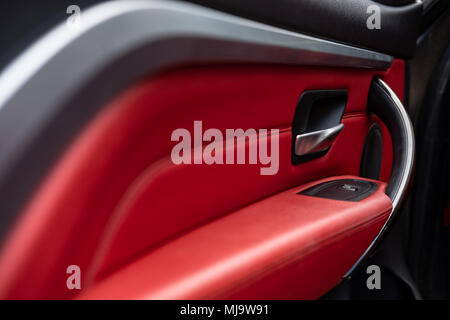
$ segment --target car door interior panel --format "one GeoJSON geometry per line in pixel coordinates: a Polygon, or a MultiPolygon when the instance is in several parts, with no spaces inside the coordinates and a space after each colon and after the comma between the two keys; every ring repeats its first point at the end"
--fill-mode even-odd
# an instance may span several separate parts
{"type": "MultiPolygon", "coordinates": [[[[408,114],[408,60],[414,54],[422,16],[422,4],[415,1],[309,1],[136,0],[130,1],[90,1],[83,13],[83,26],[69,34],[65,21],[45,32],[0,73],[0,195],[0,236],[0,299],[311,299],[343,297],[366,264],[377,259],[403,215],[403,207],[413,176],[415,157],[414,128],[408,114]],[[383,28],[375,31],[366,28],[367,6],[381,7],[383,28]],[[75,265],[82,271],[81,290],[67,290],[67,267],[75,265]]],[[[411,275],[406,271],[402,277],[408,281],[411,275]]]]}
{"type": "Polygon", "coordinates": [[[310,299],[317,298],[327,291],[327,287],[335,285],[351,266],[354,260],[360,256],[387,218],[392,208],[391,202],[384,192],[385,183],[373,182],[380,185],[375,193],[357,202],[326,199],[301,194],[302,190],[311,185],[353,177],[344,176],[327,178],[282,192],[252,204],[196,229],[129,263],[124,267],[108,276],[82,298],[106,297],[110,299],[132,298],[169,299],[241,298],[245,297],[272,298],[295,298],[310,299]],[[277,277],[277,284],[282,290],[273,289],[270,281],[265,280],[269,277],[277,277]],[[329,266],[338,256],[340,260],[338,270],[330,270],[329,266]],[[319,287],[306,285],[308,281],[319,283],[319,287]],[[304,277],[290,277],[295,272],[302,273],[304,277]],[[187,262],[182,264],[176,263],[180,259],[187,262]],[[310,263],[317,267],[311,270],[310,263]]]}
{"type": "MultiPolygon", "coordinates": [[[[376,75],[385,75],[387,80],[394,78],[391,73],[403,73],[402,61],[396,61],[387,72],[334,69],[336,77],[323,77],[331,71],[319,68],[293,68],[266,66],[230,66],[182,68],[151,76],[127,90],[103,109],[71,144],[21,215],[23,219],[16,228],[16,233],[11,236],[11,251],[18,254],[15,262],[12,253],[8,253],[9,279],[18,286],[3,292],[21,297],[21,274],[28,273],[26,281],[37,280],[33,284],[36,294],[53,297],[65,292],[63,279],[55,279],[51,269],[37,270],[32,265],[43,257],[35,248],[41,248],[54,259],[55,266],[64,266],[74,258],[82,268],[93,270],[92,281],[123,263],[159,246],[188,230],[273,194],[302,183],[330,176],[349,174],[358,175],[365,134],[373,121],[366,112],[367,98],[372,79],[376,75]],[[191,127],[196,119],[202,119],[206,126],[224,129],[226,125],[237,128],[279,128],[280,161],[278,174],[271,176],[261,176],[259,167],[254,165],[232,166],[211,165],[207,166],[174,165],[170,159],[170,146],[166,142],[173,130],[179,127],[191,127]],[[292,121],[302,92],[326,88],[344,90],[348,96],[342,120],[344,128],[326,154],[316,159],[296,165],[291,162],[292,121]],[[78,230],[83,230],[84,245],[73,239],[78,230]],[[70,216],[74,220],[61,219],[60,211],[70,216]],[[19,254],[19,250],[26,250],[30,254],[19,254]],[[208,112],[213,104],[216,113],[208,112]],[[65,252],[71,252],[70,257],[65,257],[65,252]],[[73,185],[83,186],[74,190],[73,185]],[[30,235],[29,228],[36,230],[30,235]],[[35,226],[42,223],[42,229],[35,226]],[[48,286],[54,280],[56,285],[48,286]]],[[[382,153],[392,155],[392,149],[382,153]]],[[[385,141],[391,137],[385,134],[385,141]]]]}

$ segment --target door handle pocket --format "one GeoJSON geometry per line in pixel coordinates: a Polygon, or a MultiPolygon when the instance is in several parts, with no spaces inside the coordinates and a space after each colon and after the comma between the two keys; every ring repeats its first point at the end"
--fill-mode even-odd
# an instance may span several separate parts
{"type": "Polygon", "coordinates": [[[292,164],[296,165],[322,156],[328,152],[329,148],[344,126],[341,121],[346,107],[348,94],[346,90],[313,90],[303,92],[297,105],[292,126],[292,164]]]}

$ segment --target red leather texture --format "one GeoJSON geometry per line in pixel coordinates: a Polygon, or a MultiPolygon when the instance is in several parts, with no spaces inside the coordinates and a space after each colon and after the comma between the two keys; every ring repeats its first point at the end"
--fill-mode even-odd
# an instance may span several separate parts
{"type": "Polygon", "coordinates": [[[147,78],[132,86],[111,102],[88,124],[63,154],[24,209],[2,249],[0,260],[0,298],[69,298],[77,292],[66,289],[66,266],[78,264],[83,272],[83,288],[87,288],[126,261],[156,248],[162,244],[196,227],[268,196],[306,182],[335,175],[357,175],[364,138],[370,122],[365,111],[367,93],[373,76],[380,75],[395,89],[402,88],[404,63],[397,60],[387,72],[366,70],[253,65],[188,67],[167,71],[147,78]],[[194,120],[202,120],[204,128],[217,128],[223,131],[227,128],[280,128],[280,162],[278,174],[272,176],[260,176],[258,165],[173,165],[168,157],[174,144],[170,140],[171,132],[178,128],[192,129],[194,120]],[[291,142],[290,128],[298,99],[303,91],[315,89],[347,89],[349,96],[343,121],[345,127],[326,156],[293,167],[290,162],[291,142]]]}
{"type": "MultiPolygon", "coordinates": [[[[329,153],[319,161],[307,163],[297,167],[291,166],[291,133],[289,128],[280,132],[279,142],[280,148],[280,168],[277,174],[272,176],[260,176],[259,166],[251,165],[174,165],[169,157],[161,160],[141,174],[129,188],[115,214],[117,223],[105,237],[112,241],[108,246],[106,260],[101,264],[107,269],[165,240],[170,237],[201,223],[233,211],[266,195],[272,194],[296,184],[296,181],[309,181],[317,177],[330,176],[334,173],[343,174],[347,173],[350,165],[354,169],[358,168],[364,137],[360,132],[365,132],[367,125],[367,118],[343,119],[345,128],[329,153]]],[[[357,170],[351,170],[351,174],[357,174],[357,170]]]]}
{"type": "MultiPolygon", "coordinates": [[[[380,188],[371,196],[359,202],[347,202],[300,195],[296,194],[310,185],[294,188],[263,200],[196,229],[179,238],[132,262],[104,280],[80,298],[86,299],[182,299],[235,298],[292,299],[297,298],[308,299],[317,298],[335,285],[367,247],[385,221],[392,208],[390,199],[384,194],[385,184],[381,183],[380,188]]],[[[346,176],[325,179],[317,183],[342,178],[355,178],[346,176]]]]}

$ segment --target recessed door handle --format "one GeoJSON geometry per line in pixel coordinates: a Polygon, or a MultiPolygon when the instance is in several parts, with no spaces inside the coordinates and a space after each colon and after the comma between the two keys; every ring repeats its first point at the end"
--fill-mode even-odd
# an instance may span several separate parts
{"type": "Polygon", "coordinates": [[[326,150],[332,143],[344,127],[344,124],[340,123],[334,127],[322,130],[315,131],[302,134],[296,136],[295,145],[295,154],[298,156],[314,153],[326,150]]]}

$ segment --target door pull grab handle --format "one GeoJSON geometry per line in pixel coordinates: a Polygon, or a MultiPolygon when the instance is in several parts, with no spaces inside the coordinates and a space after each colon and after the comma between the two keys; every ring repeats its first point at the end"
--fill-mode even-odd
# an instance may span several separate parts
{"type": "Polygon", "coordinates": [[[330,147],[332,143],[344,127],[344,124],[341,123],[331,128],[310,132],[297,135],[295,139],[295,155],[300,156],[318,152],[323,151],[330,147]]]}

